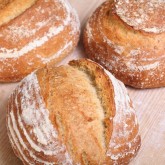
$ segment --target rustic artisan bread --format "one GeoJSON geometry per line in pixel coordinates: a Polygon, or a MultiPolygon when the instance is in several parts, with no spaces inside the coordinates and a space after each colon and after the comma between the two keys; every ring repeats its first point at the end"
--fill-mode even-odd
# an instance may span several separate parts
{"type": "Polygon", "coordinates": [[[96,61],[105,67],[115,75],[115,76],[126,84],[138,88],[149,88],[160,87],[165,86],[165,1],[155,0],[132,1],[126,0],[109,0],[102,4],[93,14],[89,20],[86,26],[84,33],[84,46],[87,54],[89,58],[96,61]]]}
{"type": "Polygon", "coordinates": [[[45,66],[48,62],[50,65],[57,63],[69,54],[77,44],[79,36],[79,21],[76,13],[70,5],[67,0],[4,0],[0,2],[0,82],[6,82],[17,81],[21,79],[31,72],[38,68],[45,66]]]}
{"type": "Polygon", "coordinates": [[[140,147],[140,137],[138,133],[138,125],[132,103],[128,96],[126,89],[123,84],[113,77],[109,72],[104,70],[97,64],[88,60],[80,60],[78,61],[71,61],[68,66],[52,67],[54,68],[47,67],[40,70],[27,76],[14,91],[10,98],[8,103],[7,120],[8,135],[15,154],[22,160],[24,164],[47,164],[70,165],[74,164],[91,165],[127,164],[137,153],[140,147]]]}

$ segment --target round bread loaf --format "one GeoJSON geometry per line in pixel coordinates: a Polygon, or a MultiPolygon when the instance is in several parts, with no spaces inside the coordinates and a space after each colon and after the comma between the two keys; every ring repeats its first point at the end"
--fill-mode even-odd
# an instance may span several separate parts
{"type": "Polygon", "coordinates": [[[51,65],[56,63],[60,61],[70,53],[74,49],[77,44],[79,37],[79,21],[76,13],[70,5],[67,0],[4,0],[0,2],[0,82],[11,82],[18,81],[36,69],[43,67],[48,63],[51,65]]]}
{"type": "Polygon", "coordinates": [[[99,63],[115,75],[115,76],[126,84],[136,88],[152,88],[165,86],[165,1],[157,0],[145,0],[141,1],[131,0],[109,0],[104,3],[94,12],[92,16],[89,20],[86,26],[84,33],[84,46],[88,57],[95,61],[99,63]]]}
{"type": "Polygon", "coordinates": [[[51,165],[55,164],[62,165],[92,165],[127,164],[137,153],[140,147],[140,137],[138,133],[139,128],[133,107],[123,83],[114,78],[110,73],[97,64],[88,60],[83,59],[76,61],[71,61],[68,66],[52,67],[46,67],[35,72],[26,77],[15,90],[11,96],[8,103],[7,120],[7,126],[9,138],[15,154],[22,160],[24,164],[38,164],[51,165]]]}

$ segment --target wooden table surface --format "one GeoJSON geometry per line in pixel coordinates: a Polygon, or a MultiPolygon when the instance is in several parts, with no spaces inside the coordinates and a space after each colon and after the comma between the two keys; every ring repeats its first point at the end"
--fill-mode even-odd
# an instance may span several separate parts
{"type": "MultiPolygon", "coordinates": [[[[139,90],[127,87],[131,98],[133,100],[140,126],[140,131],[142,142],[141,148],[138,154],[134,160],[129,164],[134,165],[165,165],[165,88],[154,89],[146,90],[139,90]]],[[[0,165],[22,165],[21,161],[15,156],[11,148],[6,131],[5,116],[6,114],[5,109],[8,97],[17,84],[16,82],[12,84],[0,84],[0,165]]],[[[78,12],[81,24],[83,30],[85,23],[88,18],[97,7],[99,5],[104,1],[102,0],[70,0],[71,4],[78,12]]],[[[69,60],[86,56],[83,50],[81,39],[79,45],[75,50],[70,56],[65,59],[62,63],[63,64],[67,63],[69,60]]]]}

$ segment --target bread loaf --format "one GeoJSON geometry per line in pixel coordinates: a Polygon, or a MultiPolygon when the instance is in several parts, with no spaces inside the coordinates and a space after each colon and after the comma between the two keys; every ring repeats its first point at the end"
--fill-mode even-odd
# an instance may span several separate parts
{"type": "Polygon", "coordinates": [[[84,46],[88,57],[104,66],[107,69],[112,72],[115,76],[126,84],[136,88],[152,88],[165,86],[165,1],[153,0],[148,1],[148,0],[139,1],[131,0],[133,1],[125,0],[108,0],[99,7],[93,14],[89,20],[86,26],[84,33],[84,46]]]}
{"type": "Polygon", "coordinates": [[[22,160],[24,164],[34,164],[38,165],[43,164],[74,165],[92,165],[127,164],[137,153],[140,147],[140,137],[138,131],[138,125],[132,103],[123,84],[112,76],[109,72],[105,70],[97,64],[88,60],[83,59],[76,61],[71,61],[68,66],[52,67],[46,67],[30,74],[30,75],[25,78],[15,90],[11,96],[8,103],[7,120],[7,126],[9,138],[15,154],[22,160]]]}
{"type": "Polygon", "coordinates": [[[58,62],[68,55],[75,47],[78,41],[79,37],[79,21],[76,13],[70,5],[67,0],[4,0],[0,2],[0,82],[11,82],[18,81],[36,69],[43,67],[48,63],[50,64],[54,64],[58,62]]]}

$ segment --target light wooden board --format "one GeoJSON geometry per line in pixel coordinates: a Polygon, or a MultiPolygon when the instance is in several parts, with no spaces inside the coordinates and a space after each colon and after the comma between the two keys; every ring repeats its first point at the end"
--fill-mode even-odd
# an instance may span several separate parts
{"type": "MultiPolygon", "coordinates": [[[[127,87],[130,95],[134,103],[140,126],[140,131],[142,142],[141,148],[138,154],[134,160],[129,164],[134,165],[165,165],[165,88],[154,89],[146,90],[138,90],[127,87]]],[[[5,111],[7,102],[7,99],[17,84],[18,83],[12,84],[0,84],[0,165],[22,165],[21,161],[17,158],[15,156],[10,146],[6,131],[5,117],[6,113],[5,111]]],[[[96,8],[99,5],[104,1],[102,0],[70,0],[71,4],[75,7],[79,15],[81,22],[82,28],[83,28],[87,19],[96,8]]],[[[76,49],[69,57],[64,60],[61,64],[66,64],[69,60],[82,57],[86,57],[83,50],[81,39],[79,45],[76,49]]]]}

